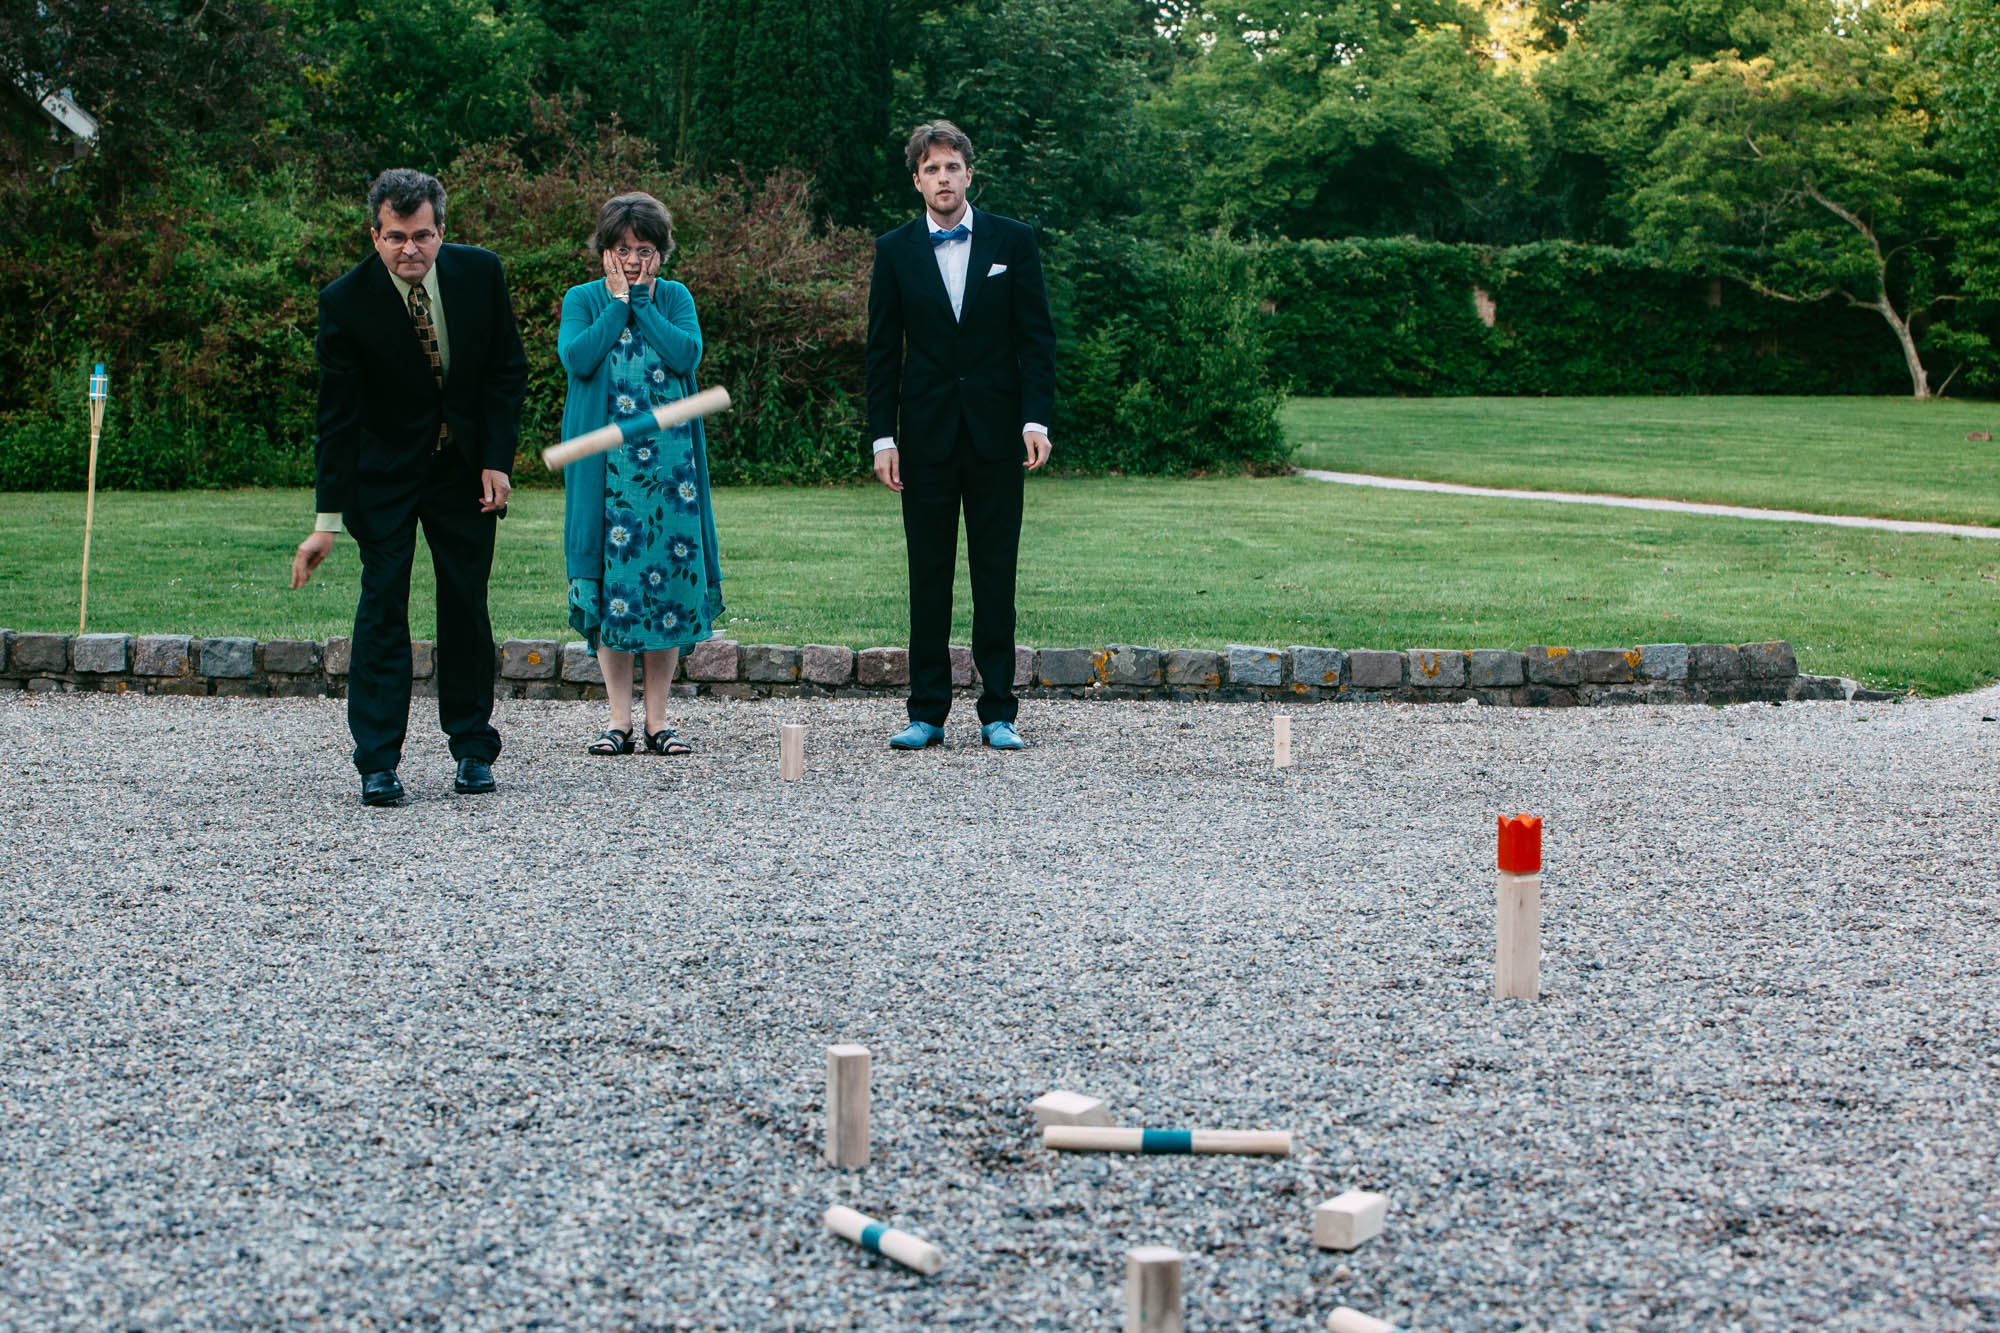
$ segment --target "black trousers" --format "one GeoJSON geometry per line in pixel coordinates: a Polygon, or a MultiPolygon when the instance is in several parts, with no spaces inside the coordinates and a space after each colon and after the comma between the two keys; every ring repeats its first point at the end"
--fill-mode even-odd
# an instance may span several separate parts
{"type": "Polygon", "coordinates": [[[412,687],[409,593],[417,529],[421,523],[435,572],[438,623],[434,664],[440,722],[454,759],[473,757],[491,762],[501,751],[500,735],[490,724],[494,693],[494,650],[486,595],[495,543],[496,515],[479,513],[480,473],[452,448],[435,454],[427,474],[404,489],[370,493],[367,503],[345,517],[359,548],[362,568],[348,679],[348,717],[357,771],[365,773],[397,767],[406,735],[412,687]]]}
{"type": "Polygon", "coordinates": [[[1015,636],[1015,582],[1023,506],[1024,470],[1020,456],[992,460],[979,454],[964,428],[948,454],[918,461],[906,450],[900,457],[902,511],[908,557],[910,600],[910,719],[943,726],[952,701],[949,647],[960,510],[964,512],[973,613],[972,652],[983,687],[976,706],[980,723],[1015,720],[1019,703],[1013,692],[1015,636]]]}

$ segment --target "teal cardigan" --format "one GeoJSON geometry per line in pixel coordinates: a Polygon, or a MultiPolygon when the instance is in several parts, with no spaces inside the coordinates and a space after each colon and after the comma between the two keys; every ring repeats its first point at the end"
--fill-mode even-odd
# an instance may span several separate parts
{"type": "MultiPolygon", "coordinates": [[[[569,288],[562,302],[557,351],[568,377],[561,438],[569,439],[610,423],[605,362],[629,321],[658,354],[686,397],[696,391],[694,372],[702,353],[701,333],[692,296],[682,283],[655,279],[652,299],[637,298],[629,305],[610,296],[602,279],[569,288]]],[[[601,453],[573,462],[562,471],[565,489],[564,548],[567,578],[602,579],[604,564],[604,504],[606,456],[601,453]]],[[[703,424],[699,417],[691,423],[694,459],[702,497],[701,534],[711,607],[719,607],[721,579],[703,424]]]]}

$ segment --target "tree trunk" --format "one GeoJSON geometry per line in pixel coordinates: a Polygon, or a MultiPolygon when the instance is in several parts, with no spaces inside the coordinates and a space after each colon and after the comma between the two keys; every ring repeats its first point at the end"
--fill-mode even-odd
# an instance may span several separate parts
{"type": "Polygon", "coordinates": [[[1930,398],[1927,372],[1921,361],[1907,320],[1900,316],[1885,293],[1867,307],[1877,311],[1892,328],[1902,350],[1913,383],[1913,399],[1920,401],[1930,398]]]}

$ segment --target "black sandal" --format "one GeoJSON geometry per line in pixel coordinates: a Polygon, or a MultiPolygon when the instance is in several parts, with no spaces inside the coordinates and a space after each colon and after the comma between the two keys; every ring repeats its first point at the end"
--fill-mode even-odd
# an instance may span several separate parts
{"type": "Polygon", "coordinates": [[[692,755],[694,751],[690,745],[679,738],[672,729],[664,728],[646,735],[646,746],[653,753],[664,756],[677,757],[692,755]]]}
{"type": "Polygon", "coordinates": [[[633,740],[631,730],[613,728],[607,730],[587,747],[587,753],[594,756],[608,757],[632,753],[637,748],[633,740]]]}

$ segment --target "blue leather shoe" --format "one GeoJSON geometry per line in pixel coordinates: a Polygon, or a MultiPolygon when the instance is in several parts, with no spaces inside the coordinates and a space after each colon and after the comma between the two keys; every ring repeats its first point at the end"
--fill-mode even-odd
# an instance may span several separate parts
{"type": "Polygon", "coordinates": [[[889,743],[890,748],[902,750],[920,750],[942,743],[944,733],[942,728],[920,721],[912,720],[906,728],[890,738],[889,743]]]}
{"type": "Polygon", "coordinates": [[[988,747],[1001,750],[1020,750],[1025,748],[1025,743],[1010,721],[994,721],[983,726],[981,732],[983,743],[988,747]]]}

